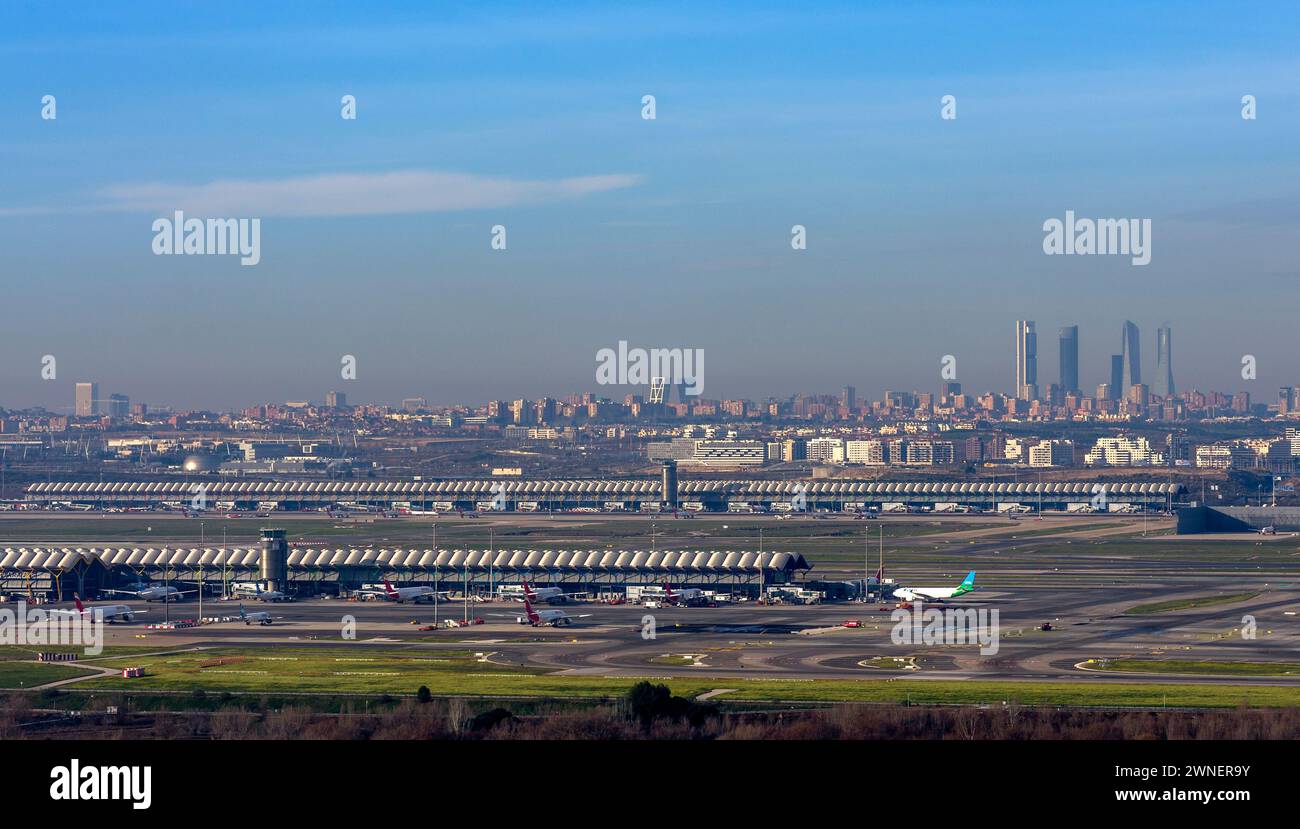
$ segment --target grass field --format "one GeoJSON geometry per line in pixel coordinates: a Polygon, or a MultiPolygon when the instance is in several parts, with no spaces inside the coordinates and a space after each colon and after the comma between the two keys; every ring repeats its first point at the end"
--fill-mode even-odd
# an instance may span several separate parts
{"type": "Polygon", "coordinates": [[[8,660],[0,662],[0,689],[14,689],[29,688],[46,683],[74,677],[94,674],[92,671],[60,663],[36,663],[8,660]]]}
{"type": "Polygon", "coordinates": [[[1195,608],[1242,602],[1253,598],[1259,594],[1257,591],[1213,596],[1194,597],[1137,605],[1124,610],[1125,615],[1148,615],[1195,608]]]}
{"type": "Polygon", "coordinates": [[[150,657],[124,657],[95,661],[102,665],[121,664],[124,658],[147,669],[143,678],[97,677],[68,687],[77,692],[127,691],[141,693],[246,693],[332,695],[410,695],[423,684],[436,695],[505,698],[599,699],[621,697],[638,679],[647,678],[669,685],[678,695],[693,696],[719,688],[737,689],[714,697],[715,701],[822,703],[838,702],[948,704],[1003,704],[1139,707],[1175,707],[1300,706],[1300,688],[1191,684],[1169,685],[1006,681],[826,680],[653,677],[653,666],[647,666],[647,677],[617,678],[554,675],[538,670],[480,662],[471,652],[365,651],[332,648],[275,650],[227,648],[150,657]]]}
{"type": "Polygon", "coordinates": [[[1096,670],[1127,672],[1214,675],[1241,676],[1289,676],[1300,675],[1300,663],[1248,662],[1236,662],[1185,660],[1110,659],[1093,663],[1087,667],[1096,670]]]}

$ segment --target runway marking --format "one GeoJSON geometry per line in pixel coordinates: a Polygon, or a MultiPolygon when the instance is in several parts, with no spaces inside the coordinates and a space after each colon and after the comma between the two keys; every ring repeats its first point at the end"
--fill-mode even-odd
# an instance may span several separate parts
{"type": "Polygon", "coordinates": [[[338,676],[400,676],[401,674],[397,672],[331,672],[331,675],[338,676]]]}

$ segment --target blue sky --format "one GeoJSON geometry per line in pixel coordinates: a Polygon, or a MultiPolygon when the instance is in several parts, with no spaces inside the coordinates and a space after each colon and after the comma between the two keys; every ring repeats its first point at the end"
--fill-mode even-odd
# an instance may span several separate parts
{"type": "Polygon", "coordinates": [[[1300,13],[1287,4],[1220,3],[962,4],[661,4],[613,9],[601,4],[187,4],[8,4],[0,12],[0,242],[5,280],[0,306],[0,406],[69,406],[77,379],[157,405],[223,407],[345,390],[353,400],[394,400],[419,393],[441,403],[594,390],[595,352],[617,344],[704,348],[707,397],[834,391],[847,382],[873,398],[886,388],[937,388],[940,357],[953,354],[966,387],[1010,389],[1012,321],[1033,318],[1040,328],[1040,378],[1055,380],[1057,326],[1079,324],[1084,388],[1103,382],[1125,318],[1142,325],[1144,358],[1153,370],[1156,326],[1173,324],[1179,386],[1251,391],[1261,400],[1300,378],[1294,362],[1300,166],[1300,13]],[[262,263],[246,269],[233,258],[153,256],[151,221],[178,208],[200,216],[205,206],[262,218],[262,263]],[[1045,257],[1041,223],[1069,209],[1083,216],[1152,218],[1153,262],[1136,269],[1123,257],[1045,257]],[[1243,353],[1259,358],[1259,380],[1249,384],[1237,374],[1243,353]],[[357,355],[358,380],[339,381],[340,355],[357,355]],[[39,379],[41,355],[58,357],[58,381],[39,379]],[[808,227],[808,250],[790,250],[791,225],[808,227]],[[39,119],[43,94],[57,95],[58,120],[39,119]],[[508,250],[490,250],[490,227],[507,226],[508,250]],[[1241,120],[1241,95],[1257,96],[1258,120],[1241,120]],[[357,96],[357,120],[339,118],[341,95],[357,96]],[[957,96],[957,120],[939,119],[941,96],[957,96]],[[643,94],[657,96],[657,120],[640,119],[643,94]],[[283,202],[310,186],[309,210],[283,202]],[[391,182],[415,182],[410,200],[391,182]]]}

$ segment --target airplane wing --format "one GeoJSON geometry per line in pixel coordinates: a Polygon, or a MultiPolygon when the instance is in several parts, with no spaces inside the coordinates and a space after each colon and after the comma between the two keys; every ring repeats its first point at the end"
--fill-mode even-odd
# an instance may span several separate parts
{"type": "Polygon", "coordinates": [[[113,589],[104,589],[99,592],[138,596],[142,595],[139,591],[133,591],[113,589]]]}

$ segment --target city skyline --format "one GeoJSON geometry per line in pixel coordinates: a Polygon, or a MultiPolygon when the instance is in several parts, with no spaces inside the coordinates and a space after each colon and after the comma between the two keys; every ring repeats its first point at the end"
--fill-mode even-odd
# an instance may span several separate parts
{"type": "MultiPolygon", "coordinates": [[[[1017,320],[1014,325],[1013,354],[1013,379],[1008,388],[964,386],[967,394],[1000,394],[1023,400],[1047,400],[1052,389],[1093,398],[1095,388],[1079,382],[1079,325],[1060,326],[1057,349],[1058,381],[1050,384],[1038,383],[1037,325],[1034,320],[1017,320]],[[1066,380],[1075,379],[1073,387],[1066,380]]],[[[1131,373],[1141,378],[1141,326],[1127,319],[1121,329],[1121,346],[1125,353],[1109,357],[1108,400],[1126,400],[1133,384],[1124,382],[1131,373]]],[[[39,403],[19,405],[0,400],[0,409],[45,408],[56,412],[68,408],[81,417],[106,413],[113,402],[123,407],[136,396],[114,393],[101,398],[99,381],[78,380],[75,384],[74,406],[47,405],[39,403]]],[[[285,395],[246,402],[225,402],[216,406],[185,406],[166,401],[141,401],[147,405],[177,410],[237,411],[247,407],[281,401],[319,402],[325,406],[346,406],[349,392],[339,387],[304,395],[285,395]]],[[[1172,366],[1172,325],[1162,325],[1156,330],[1155,384],[1141,383],[1150,393],[1163,398],[1177,395],[1172,366]],[[1166,392],[1156,388],[1163,381],[1166,392]]],[[[654,403],[657,398],[651,383],[608,386],[592,383],[562,392],[552,387],[541,394],[525,394],[523,399],[559,399],[558,395],[592,393],[611,399],[637,394],[654,403]]],[[[354,400],[376,405],[400,404],[414,395],[439,407],[482,405],[493,400],[520,399],[517,390],[484,399],[440,400],[410,389],[394,398],[370,398],[354,395],[354,400]]],[[[803,388],[794,391],[753,395],[701,394],[701,400],[746,399],[755,400],[784,399],[805,395],[831,395],[831,390],[803,388]]],[[[1190,384],[1190,390],[1232,394],[1245,391],[1259,400],[1271,399],[1271,390],[1261,381],[1242,381],[1247,387],[1235,386],[1220,388],[1190,384]]],[[[866,394],[868,400],[883,399],[890,389],[940,393],[953,382],[960,388],[963,382],[940,379],[933,386],[901,384],[866,394]]],[[[841,385],[837,393],[841,401],[857,401],[858,385],[841,385]]],[[[689,398],[679,391],[662,402],[686,402],[689,398]]],[[[1292,385],[1297,381],[1281,380],[1276,387],[1292,385]]],[[[350,386],[346,381],[335,385],[350,386]]]]}

